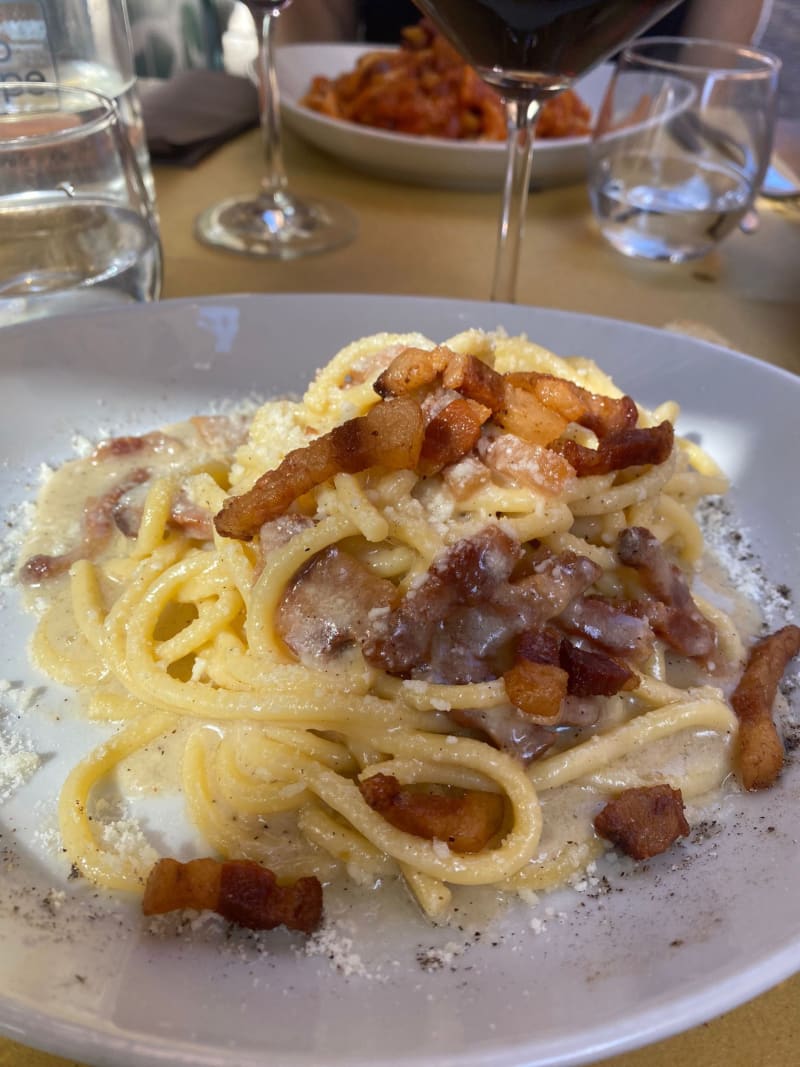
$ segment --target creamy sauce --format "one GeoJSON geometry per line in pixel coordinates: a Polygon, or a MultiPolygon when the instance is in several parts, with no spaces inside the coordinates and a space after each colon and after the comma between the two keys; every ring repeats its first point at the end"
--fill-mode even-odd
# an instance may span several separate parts
{"type": "Polygon", "coordinates": [[[179,728],[147,745],[119,764],[115,771],[113,778],[114,784],[121,794],[130,796],[139,795],[155,796],[166,793],[177,793],[181,787],[182,757],[186,734],[186,729],[179,728]]]}
{"type": "MultiPolygon", "coordinates": [[[[196,472],[211,470],[221,478],[230,466],[235,446],[242,440],[248,426],[244,418],[212,416],[175,424],[143,439],[143,446],[117,455],[102,444],[89,456],[69,461],[51,475],[38,496],[35,518],[19,556],[21,564],[40,554],[57,556],[81,545],[88,501],[99,500],[139,469],[146,468],[149,478],[122,497],[123,525],[129,534],[149,488],[157,478],[170,477],[180,486],[196,472]]],[[[48,641],[65,662],[66,675],[57,680],[76,687],[83,702],[90,700],[93,686],[105,679],[105,672],[98,665],[85,638],[75,626],[67,571],[31,584],[20,583],[28,608],[39,616],[48,641]]],[[[182,728],[139,751],[118,766],[109,784],[122,795],[155,796],[180,790],[181,754],[186,732],[182,728]]],[[[111,533],[94,558],[100,561],[126,555],[133,540],[113,521],[111,533]]],[[[123,584],[102,571],[101,589],[106,609],[111,608],[123,584]]]]}
{"type": "MultiPolygon", "coordinates": [[[[147,482],[125,495],[124,504],[134,516],[153,477],[168,476],[180,481],[215,462],[230,465],[234,438],[211,445],[191,422],[168,427],[157,445],[126,454],[80,459],[66,464],[49,479],[39,498],[35,522],[22,554],[23,560],[40,553],[55,554],[71,551],[81,540],[87,499],[98,499],[136,470],[145,467],[150,474],[147,482]]],[[[600,782],[569,786],[543,793],[541,801],[545,817],[540,856],[551,857],[572,846],[585,844],[591,836],[591,818],[609,789],[651,784],[673,776],[693,782],[692,803],[700,806],[731,772],[731,739],[708,731],[686,731],[658,741],[615,762],[611,773],[600,782]]],[[[154,797],[179,791],[185,730],[181,728],[142,749],[118,767],[112,785],[124,796],[154,797]]],[[[84,638],[74,630],[65,573],[25,589],[32,608],[44,618],[48,639],[67,659],[89,659],[84,638]]],[[[730,613],[746,641],[756,634],[761,621],[756,606],[730,586],[720,561],[705,559],[700,579],[703,595],[730,613]]],[[[251,825],[256,857],[267,843],[272,850],[298,851],[293,815],[265,821],[256,815],[243,817],[251,825]]],[[[730,690],[742,665],[720,663],[712,676],[705,675],[693,663],[673,657],[668,664],[668,681],[681,687],[708,684],[730,690]]],[[[483,925],[495,915],[503,895],[493,888],[456,891],[454,921],[483,925]]],[[[100,559],[124,555],[131,539],[117,526],[100,552],[100,559]]],[[[617,701],[598,729],[624,721],[632,712],[624,699],[617,701]]],[[[120,584],[107,576],[102,590],[107,607],[113,603],[120,584]]],[[[88,687],[100,680],[95,667],[83,673],[82,684],[88,687]]]]}
{"type": "MultiPolygon", "coordinates": [[[[80,540],[87,501],[100,499],[134,471],[144,468],[151,474],[145,483],[125,495],[120,504],[141,505],[144,494],[154,478],[168,476],[183,479],[219,460],[220,472],[230,464],[232,449],[246,427],[240,422],[232,422],[229,441],[221,435],[218,443],[203,436],[192,421],[169,426],[154,436],[155,445],[123,454],[105,454],[99,459],[92,455],[67,462],[51,475],[43,486],[38,497],[35,518],[20,556],[22,562],[39,553],[56,555],[71,550],[80,540]]],[[[117,527],[99,558],[117,554],[126,541],[124,533],[117,527]]],[[[33,595],[49,595],[53,582],[49,581],[33,595]]]]}

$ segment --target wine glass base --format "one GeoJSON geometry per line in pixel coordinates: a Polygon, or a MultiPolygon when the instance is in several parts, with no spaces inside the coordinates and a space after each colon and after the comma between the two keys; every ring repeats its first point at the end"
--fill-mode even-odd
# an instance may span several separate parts
{"type": "Polygon", "coordinates": [[[233,197],[214,205],[199,216],[195,225],[195,234],[200,241],[212,246],[248,255],[280,259],[291,259],[336,249],[350,242],[355,236],[357,229],[357,217],[345,206],[316,199],[299,199],[283,191],[273,194],[233,197]]]}

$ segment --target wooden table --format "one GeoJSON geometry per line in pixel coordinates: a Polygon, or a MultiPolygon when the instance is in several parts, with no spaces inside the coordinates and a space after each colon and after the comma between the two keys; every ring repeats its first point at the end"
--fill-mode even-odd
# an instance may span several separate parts
{"type": "MultiPolygon", "coordinates": [[[[293,187],[300,193],[324,195],[350,205],[360,217],[357,241],[340,251],[289,262],[262,262],[202,247],[192,236],[193,219],[209,202],[256,187],[261,165],[260,140],[256,132],[233,141],[193,170],[155,168],[166,263],[164,298],[240,292],[365,292],[487,299],[490,284],[500,194],[455,193],[387,182],[361,175],[287,136],[286,159],[293,187]]],[[[724,343],[800,374],[800,202],[758,202],[762,225],[751,237],[737,232],[707,259],[680,266],[631,262],[606,246],[593,227],[585,188],[580,185],[537,193],[531,198],[518,293],[518,302],[602,315],[677,329],[724,343]]],[[[735,1011],[668,1041],[604,1061],[604,1067],[787,1067],[800,1064],[800,974],[735,1011]]],[[[74,1067],[74,1063],[0,1039],[0,1067],[74,1067]]]]}

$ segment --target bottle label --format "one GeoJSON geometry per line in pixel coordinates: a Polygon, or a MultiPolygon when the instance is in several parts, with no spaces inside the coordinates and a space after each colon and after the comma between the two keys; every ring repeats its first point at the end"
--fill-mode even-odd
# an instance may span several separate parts
{"type": "Polygon", "coordinates": [[[0,0],[0,99],[9,99],[24,92],[35,92],[36,82],[57,81],[58,73],[55,58],[51,47],[44,8],[40,0],[0,0]]]}

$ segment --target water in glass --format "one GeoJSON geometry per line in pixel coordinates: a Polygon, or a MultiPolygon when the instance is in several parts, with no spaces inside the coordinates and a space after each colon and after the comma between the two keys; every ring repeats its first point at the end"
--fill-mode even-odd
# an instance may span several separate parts
{"type": "Polygon", "coordinates": [[[589,172],[590,199],[600,231],[612,246],[626,255],[680,263],[706,254],[737,227],[749,210],[763,178],[770,157],[778,68],[775,58],[749,48],[689,38],[654,38],[638,41],[623,52],[609,85],[592,136],[589,172]]]}
{"type": "Polygon", "coordinates": [[[123,132],[113,101],[96,93],[59,84],[37,83],[6,97],[0,92],[0,281],[0,326],[70,311],[158,298],[161,281],[161,251],[156,220],[131,144],[123,132]]]}
{"type": "Polygon", "coordinates": [[[34,204],[23,198],[0,201],[0,230],[3,234],[0,254],[0,327],[22,321],[89,308],[151,299],[160,278],[160,255],[156,234],[139,213],[101,199],[73,201],[62,196],[50,201],[38,198],[34,204]]]}
{"type": "Polygon", "coordinates": [[[740,173],[719,163],[674,159],[664,166],[647,155],[631,155],[592,187],[592,197],[595,213],[604,235],[614,247],[626,254],[648,258],[680,261],[705,254],[721,239],[734,230],[748,209],[751,199],[751,188],[740,173]]]}

